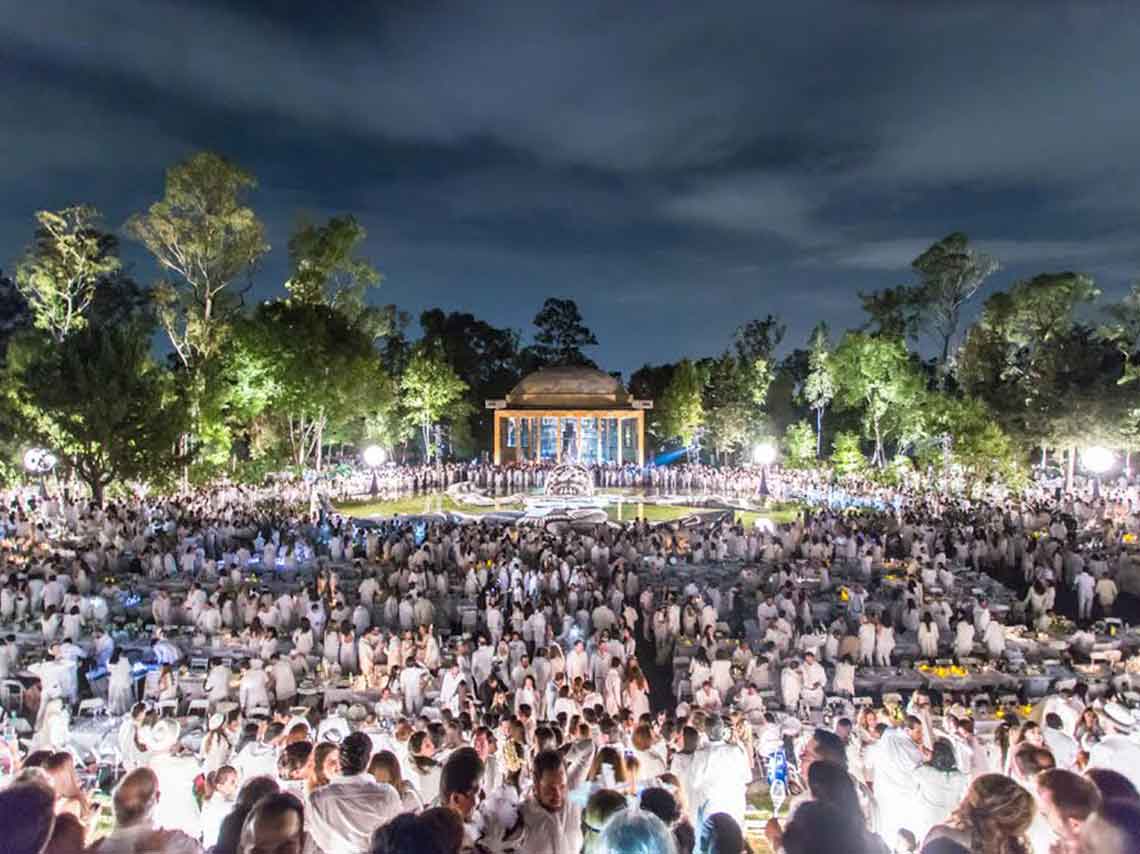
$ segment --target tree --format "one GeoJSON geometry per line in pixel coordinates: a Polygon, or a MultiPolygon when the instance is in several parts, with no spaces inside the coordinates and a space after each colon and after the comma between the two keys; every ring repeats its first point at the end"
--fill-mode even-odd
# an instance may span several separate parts
{"type": "Polygon", "coordinates": [[[90,487],[95,502],[101,504],[107,485],[128,480],[167,480],[175,462],[175,442],[184,425],[184,408],[176,393],[172,376],[150,357],[151,328],[137,325],[122,325],[102,328],[88,327],[71,333],[61,344],[48,348],[22,373],[29,398],[51,424],[52,432],[41,435],[74,464],[76,473],[90,487]]]}
{"type": "Polygon", "coordinates": [[[679,438],[685,448],[692,446],[697,432],[704,420],[702,397],[704,382],[700,370],[687,358],[677,364],[656,409],[659,428],[664,439],[679,438]]]}
{"type": "Polygon", "coordinates": [[[321,226],[302,222],[289,241],[288,248],[292,271],[285,287],[295,301],[326,305],[353,315],[367,311],[366,298],[368,290],[379,285],[382,277],[372,264],[355,253],[368,234],[352,215],[331,218],[321,226]]]}
{"type": "Polygon", "coordinates": [[[421,430],[425,458],[430,459],[435,455],[436,449],[430,435],[433,427],[449,412],[454,413],[455,407],[467,390],[467,385],[456,375],[439,346],[420,346],[416,348],[400,381],[400,387],[404,397],[404,405],[409,421],[421,430]]]}
{"type": "Polygon", "coordinates": [[[867,462],[861,450],[859,436],[852,432],[842,431],[835,435],[832,449],[831,458],[832,464],[838,474],[843,475],[855,474],[865,469],[867,462]]]}
{"type": "Polygon", "coordinates": [[[940,364],[945,371],[952,341],[958,330],[963,306],[975,295],[985,280],[1000,267],[994,258],[970,248],[968,238],[964,233],[954,232],[931,246],[912,262],[912,267],[920,277],[922,316],[942,342],[940,364]]]}
{"type": "Polygon", "coordinates": [[[917,340],[921,319],[922,297],[920,288],[903,285],[892,288],[887,288],[869,293],[858,292],[864,312],[869,316],[868,322],[862,328],[882,337],[917,340]]]}
{"type": "Polygon", "coordinates": [[[446,314],[441,309],[432,309],[421,313],[420,320],[425,347],[441,347],[447,361],[467,386],[466,400],[470,414],[467,433],[483,447],[493,432],[493,413],[485,408],[484,400],[502,398],[520,379],[518,368],[518,334],[511,330],[498,328],[467,313],[454,312],[446,314]]]}
{"type": "Polygon", "coordinates": [[[822,426],[824,413],[835,394],[835,384],[827,323],[819,323],[813,331],[809,343],[809,372],[803,386],[803,397],[816,415],[816,456],[822,456],[822,426]]]}
{"type": "Polygon", "coordinates": [[[903,431],[903,423],[887,419],[888,413],[898,418],[917,412],[917,403],[923,391],[922,383],[911,363],[909,355],[900,340],[873,336],[858,332],[849,332],[834,354],[834,370],[837,389],[836,401],[842,405],[863,410],[865,428],[874,442],[873,464],[881,467],[885,462],[883,442],[888,426],[894,427],[891,432],[899,436],[903,431]]]}
{"type": "Polygon", "coordinates": [[[8,346],[13,337],[31,328],[34,322],[31,310],[25,298],[12,280],[0,271],[0,367],[6,365],[8,346]]]}
{"type": "Polygon", "coordinates": [[[810,424],[806,421],[800,421],[789,426],[785,433],[784,442],[786,457],[790,466],[797,468],[808,468],[813,464],[816,458],[817,450],[816,436],[810,424]]]}
{"type": "Polygon", "coordinates": [[[46,331],[57,344],[69,334],[86,326],[86,313],[95,296],[96,286],[102,278],[117,271],[120,265],[115,237],[99,229],[100,214],[89,206],[73,206],[57,212],[41,211],[36,214],[37,226],[34,242],[17,268],[16,277],[17,286],[29,305],[36,328],[46,331]]]}
{"type": "Polygon", "coordinates": [[[786,325],[780,322],[775,316],[769,314],[763,319],[753,319],[739,328],[735,334],[734,342],[738,357],[745,363],[752,363],[759,359],[771,362],[775,351],[783,339],[786,332],[786,325]]]}
{"type": "Polygon", "coordinates": [[[698,366],[705,376],[703,403],[707,436],[718,458],[734,453],[754,438],[766,432],[768,424],[763,410],[772,375],[770,364],[765,359],[759,359],[749,365],[728,351],[717,359],[702,360],[698,366]]]}
{"type": "Polygon", "coordinates": [[[390,389],[369,331],[361,326],[359,317],[320,303],[299,302],[290,299],[261,303],[249,323],[243,326],[242,337],[250,363],[241,368],[262,387],[250,391],[263,394],[265,403],[283,423],[292,463],[299,467],[323,468],[323,449],[328,432],[364,418],[376,405],[374,397],[390,389]]]}
{"type": "Polygon", "coordinates": [[[228,323],[238,312],[248,283],[235,294],[234,288],[240,279],[249,275],[258,259],[268,250],[262,223],[245,203],[245,195],[257,184],[251,175],[214,153],[200,152],[167,170],[164,197],[150,206],[146,213],[136,214],[127,223],[127,232],[144,244],[170,278],[164,278],[155,286],[156,313],[180,362],[193,370],[216,355],[221,347],[228,323]]]}
{"type": "Polygon", "coordinates": [[[536,328],[535,343],[529,350],[534,360],[541,366],[561,366],[580,365],[594,367],[594,363],[582,353],[582,347],[597,346],[596,337],[584,324],[576,303],[569,299],[548,298],[533,321],[536,328]]]}
{"type": "Polygon", "coordinates": [[[929,467],[942,469],[943,477],[949,477],[948,464],[956,465],[962,471],[968,492],[973,483],[995,479],[1012,486],[1021,483],[1024,477],[1023,457],[1010,437],[1001,427],[988,407],[981,400],[942,393],[928,395],[924,403],[930,440],[926,443],[919,456],[929,467]]]}
{"type": "Polygon", "coordinates": [[[958,382],[967,394],[983,400],[1009,434],[1028,445],[1069,448],[1070,474],[1076,461],[1072,446],[1057,442],[1079,441],[1081,431],[1093,426],[1102,416],[1094,412],[1104,404],[1113,404],[1111,391],[1105,390],[1123,374],[1122,357],[1117,353],[1114,365],[1105,350],[1116,347],[1075,322],[1078,308],[1093,301],[1099,293],[1089,276],[1075,272],[1043,274],[1016,283],[1009,291],[996,293],[987,299],[981,316],[968,332],[958,359],[958,382]]]}

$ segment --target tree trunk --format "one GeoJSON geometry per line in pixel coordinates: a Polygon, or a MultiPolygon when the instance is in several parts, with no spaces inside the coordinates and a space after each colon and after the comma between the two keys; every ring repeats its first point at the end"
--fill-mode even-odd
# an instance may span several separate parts
{"type": "Polygon", "coordinates": [[[872,463],[881,469],[884,464],[884,456],[880,428],[878,418],[873,421],[875,444],[875,448],[872,463]]]}
{"type": "Polygon", "coordinates": [[[323,432],[325,427],[326,419],[322,410],[321,414],[318,417],[316,436],[316,461],[315,468],[318,473],[322,471],[323,453],[323,432]]]}
{"type": "Polygon", "coordinates": [[[1131,457],[1131,453],[1130,449],[1126,449],[1125,454],[1125,465],[1124,470],[1126,479],[1131,481],[1131,466],[1130,461],[1131,457]]]}
{"type": "Polygon", "coordinates": [[[1066,492],[1071,492],[1073,488],[1075,471],[1076,449],[1071,447],[1066,450],[1067,455],[1067,459],[1065,481],[1065,488],[1066,492]]]}
{"type": "Polygon", "coordinates": [[[1047,465],[1047,449],[1043,444],[1041,447],[1041,460],[1040,464],[1043,469],[1047,465]]]}
{"type": "Polygon", "coordinates": [[[817,459],[822,458],[822,429],[823,407],[819,407],[816,409],[817,419],[817,459]]]}

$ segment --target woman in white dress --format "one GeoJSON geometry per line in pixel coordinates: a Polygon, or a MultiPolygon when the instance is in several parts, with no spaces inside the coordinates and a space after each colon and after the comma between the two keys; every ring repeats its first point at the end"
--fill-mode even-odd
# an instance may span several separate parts
{"type": "Polygon", "coordinates": [[[114,716],[126,714],[131,708],[134,702],[134,694],[131,663],[125,653],[117,649],[113,652],[108,668],[109,672],[108,691],[108,713],[114,716]]]}
{"type": "Polygon", "coordinates": [[[971,655],[976,631],[972,621],[966,614],[960,614],[955,629],[954,652],[957,658],[961,659],[971,655]]]}
{"type": "Polygon", "coordinates": [[[930,659],[936,658],[938,653],[939,629],[930,612],[925,612],[917,628],[917,637],[921,655],[925,658],[930,659]]]}
{"type": "Polygon", "coordinates": [[[953,746],[947,738],[939,738],[934,741],[931,758],[914,771],[915,793],[912,805],[913,811],[912,823],[908,827],[915,835],[915,839],[923,839],[931,827],[943,822],[960,803],[969,785],[970,779],[968,774],[957,768],[953,746]]]}

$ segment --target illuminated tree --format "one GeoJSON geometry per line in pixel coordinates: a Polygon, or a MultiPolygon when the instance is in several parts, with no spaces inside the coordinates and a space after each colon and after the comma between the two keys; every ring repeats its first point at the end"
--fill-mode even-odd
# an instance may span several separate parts
{"type": "Polygon", "coordinates": [[[686,448],[692,445],[698,430],[704,421],[704,409],[702,401],[702,394],[704,383],[700,369],[689,360],[685,358],[675,366],[670,380],[656,407],[659,428],[664,439],[678,438],[686,448]]]}
{"type": "Polygon", "coordinates": [[[820,322],[813,331],[809,345],[809,372],[805,380],[803,390],[803,398],[816,414],[816,456],[822,456],[822,431],[823,415],[835,394],[835,381],[827,325],[820,322]]]}
{"type": "Polygon", "coordinates": [[[964,305],[974,296],[988,277],[998,270],[999,264],[995,259],[970,247],[968,238],[964,233],[954,232],[931,246],[913,261],[912,266],[920,278],[921,288],[920,306],[923,320],[942,341],[940,365],[945,369],[953,339],[958,330],[964,305]]]}
{"type": "Polygon", "coordinates": [[[36,327],[48,333],[56,343],[62,342],[71,332],[84,328],[87,323],[86,312],[94,300],[98,283],[120,268],[115,237],[99,229],[100,214],[89,206],[73,206],[57,212],[41,211],[36,214],[37,226],[34,243],[16,269],[16,284],[31,310],[36,327]]]}
{"type": "Polygon", "coordinates": [[[252,176],[214,153],[201,152],[167,170],[164,197],[130,219],[126,230],[147,247],[168,277],[161,279],[154,291],[158,317],[180,362],[193,370],[218,353],[228,324],[241,309],[241,295],[251,286],[246,279],[257,261],[268,249],[262,224],[245,202],[246,193],[257,185],[252,176]]]}
{"type": "Polygon", "coordinates": [[[449,365],[440,347],[419,346],[414,352],[400,381],[400,388],[403,394],[403,404],[409,423],[415,425],[421,432],[425,458],[430,459],[436,454],[437,448],[431,440],[432,429],[445,415],[456,413],[456,405],[461,402],[467,386],[449,365]]]}
{"type": "Polygon", "coordinates": [[[784,447],[787,461],[792,467],[801,468],[810,467],[815,461],[817,450],[816,436],[810,424],[806,421],[799,421],[789,426],[785,432],[784,447]]]}
{"type": "Polygon", "coordinates": [[[918,411],[917,404],[923,392],[923,385],[910,361],[910,357],[901,341],[857,332],[847,334],[834,355],[834,367],[837,390],[836,401],[846,407],[859,409],[863,412],[865,429],[875,444],[871,463],[881,467],[885,462],[883,443],[885,434],[901,435],[904,431],[902,416],[918,411]]]}

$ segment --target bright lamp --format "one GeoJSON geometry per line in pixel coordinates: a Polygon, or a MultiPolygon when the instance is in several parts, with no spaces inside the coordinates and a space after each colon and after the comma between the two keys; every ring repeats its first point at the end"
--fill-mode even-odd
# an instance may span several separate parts
{"type": "Polygon", "coordinates": [[[370,445],[363,450],[363,457],[366,465],[372,468],[378,467],[384,463],[386,457],[386,453],[382,447],[375,445],[370,445]]]}
{"type": "Polygon", "coordinates": [[[775,460],[777,453],[775,445],[770,442],[763,442],[756,445],[753,450],[753,459],[755,463],[766,466],[771,464],[775,460]]]}
{"type": "Polygon", "coordinates": [[[1085,449],[1082,454],[1082,464],[1090,472],[1099,475],[1111,468],[1115,462],[1115,455],[1110,449],[1099,446],[1094,446],[1085,449]]]}

